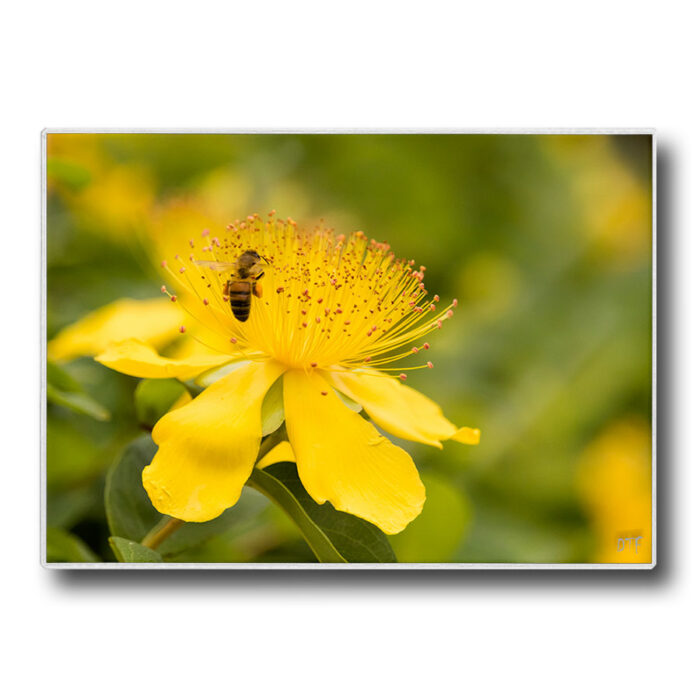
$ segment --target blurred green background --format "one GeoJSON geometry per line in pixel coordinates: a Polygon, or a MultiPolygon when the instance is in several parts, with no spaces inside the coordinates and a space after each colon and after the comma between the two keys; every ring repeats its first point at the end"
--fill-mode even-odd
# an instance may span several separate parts
{"type": "MultiPolygon", "coordinates": [[[[222,227],[235,218],[272,209],[310,226],[322,218],[339,233],[359,229],[426,267],[426,289],[446,299],[459,298],[455,317],[430,339],[435,370],[412,374],[411,385],[438,401],[451,421],[482,428],[482,443],[476,448],[447,442],[442,450],[405,442],[428,488],[425,512],[401,534],[390,538],[400,561],[509,562],[650,561],[651,536],[651,255],[652,249],[651,136],[578,135],[140,135],[48,134],[47,145],[47,337],[116,298],[157,298],[161,282],[154,261],[162,247],[179,247],[198,231],[153,225],[155,221],[173,221],[180,207],[215,218],[222,227]],[[645,537],[638,553],[617,552],[617,538],[632,533],[645,537]]],[[[137,380],[110,371],[88,358],[77,358],[53,368],[47,420],[48,556],[51,561],[112,560],[102,497],[106,471],[127,442],[143,430],[133,406],[137,380]],[[82,395],[83,407],[61,400],[67,393],[82,395]]],[[[314,561],[310,551],[283,514],[246,488],[236,518],[212,539],[170,556],[173,561],[314,561]]]]}

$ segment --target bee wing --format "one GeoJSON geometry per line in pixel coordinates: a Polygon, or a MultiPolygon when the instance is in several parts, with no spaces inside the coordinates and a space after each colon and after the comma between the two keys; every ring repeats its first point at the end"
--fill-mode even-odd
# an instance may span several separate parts
{"type": "Polygon", "coordinates": [[[199,266],[206,267],[212,270],[231,270],[236,268],[236,262],[227,262],[204,260],[195,260],[194,263],[199,266]]]}

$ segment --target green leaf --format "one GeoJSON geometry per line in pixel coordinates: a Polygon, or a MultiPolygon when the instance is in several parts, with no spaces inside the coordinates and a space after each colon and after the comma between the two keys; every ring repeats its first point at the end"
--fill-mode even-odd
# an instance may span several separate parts
{"type": "Polygon", "coordinates": [[[101,560],[97,556],[80,538],[73,534],[64,530],[57,528],[49,527],[46,532],[47,538],[47,545],[46,554],[48,562],[98,562],[101,560]]]}
{"type": "MultiPolygon", "coordinates": [[[[115,536],[139,542],[162,520],[163,515],[154,509],[142,484],[142,469],[151,462],[158,448],[149,435],[143,435],[130,443],[108,472],[105,491],[105,506],[110,533],[115,536]]],[[[264,499],[243,496],[233,507],[225,511],[216,519],[202,523],[186,523],[159,546],[158,551],[165,558],[173,557],[202,544],[212,537],[229,530],[260,512],[266,504],[264,499]]]]}
{"type": "Polygon", "coordinates": [[[389,538],[399,561],[414,563],[449,562],[453,557],[463,540],[472,520],[472,509],[464,494],[447,481],[433,474],[423,474],[421,477],[426,488],[426,500],[422,513],[401,532],[389,538]]]}
{"type": "Polygon", "coordinates": [[[396,558],[387,538],[376,526],[352,515],[335,510],[331,504],[318,505],[307,493],[299,479],[296,467],[293,463],[279,463],[262,470],[256,468],[247,483],[278,504],[297,526],[319,561],[325,563],[360,562],[395,562],[396,558]]]}
{"type": "Polygon", "coordinates": [[[109,411],[86,393],[80,384],[68,372],[51,362],[47,362],[47,401],[52,404],[62,406],[80,414],[86,415],[100,421],[107,421],[110,417],[109,411]]]}
{"type": "Polygon", "coordinates": [[[137,417],[139,424],[150,429],[157,423],[160,418],[168,412],[171,408],[187,391],[177,379],[144,379],[138,384],[134,393],[134,398],[137,417]]]}
{"type": "Polygon", "coordinates": [[[110,545],[118,561],[124,563],[158,563],[163,562],[161,555],[157,552],[136,542],[117,536],[111,536],[109,540],[110,545]]]}
{"type": "Polygon", "coordinates": [[[112,535],[139,542],[159,521],[163,516],[152,505],[142,484],[141,475],[143,470],[152,460],[158,448],[149,435],[142,435],[127,446],[121,456],[117,459],[108,472],[105,491],[105,506],[108,525],[112,535]]]}

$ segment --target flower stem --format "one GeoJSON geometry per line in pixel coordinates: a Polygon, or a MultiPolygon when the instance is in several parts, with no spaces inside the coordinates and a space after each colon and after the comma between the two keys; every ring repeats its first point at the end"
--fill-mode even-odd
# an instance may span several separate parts
{"type": "Polygon", "coordinates": [[[150,532],[148,532],[141,542],[142,545],[154,550],[168,537],[180,528],[185,523],[183,521],[166,515],[150,532]]]}

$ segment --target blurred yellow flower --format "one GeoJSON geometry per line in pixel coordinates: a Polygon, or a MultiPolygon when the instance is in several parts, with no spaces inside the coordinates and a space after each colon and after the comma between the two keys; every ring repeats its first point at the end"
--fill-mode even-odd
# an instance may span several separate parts
{"type": "Polygon", "coordinates": [[[440,447],[444,439],[477,445],[479,430],[457,427],[445,418],[438,404],[403,384],[408,370],[433,367],[430,361],[397,369],[395,362],[421,354],[430,347],[423,337],[439,328],[452,315],[456,300],[438,309],[439,298],[426,295],[422,268],[414,269],[412,261],[397,260],[387,244],[369,240],[360,232],[347,237],[319,228],[310,233],[299,230],[294,222],[275,219],[273,211],[266,222],[256,215],[230,225],[224,237],[211,236],[207,230],[189,240],[189,252],[162,263],[175,288],[165,292],[182,306],[193,321],[178,330],[195,338],[210,354],[164,359],[148,344],[132,338],[112,345],[95,359],[118,371],[138,377],[192,376],[228,362],[230,371],[220,376],[193,401],[161,418],[152,434],[160,449],[143,474],[143,483],[156,509],[181,520],[202,522],[214,518],[235,503],[253,468],[262,435],[261,410],[264,397],[275,382],[282,376],[284,411],[289,442],[303,485],[318,504],[329,501],[338,509],[364,518],[390,534],[400,531],[421,512],[426,493],[411,457],[378,432],[375,427],[346,405],[347,397],[359,404],[379,427],[398,437],[440,447]],[[249,320],[241,323],[232,313],[225,286],[231,267],[245,250],[255,250],[266,262],[262,298],[253,297],[249,320]],[[209,264],[195,264],[203,256],[209,264]]]}
{"type": "Polygon", "coordinates": [[[613,424],[586,449],[581,458],[578,471],[580,491],[584,505],[590,516],[597,541],[594,559],[597,563],[651,563],[652,528],[652,508],[651,437],[649,427],[644,421],[630,419],[613,424]]]}
{"type": "Polygon", "coordinates": [[[652,242],[652,203],[649,179],[639,179],[617,152],[612,139],[598,136],[564,135],[541,139],[543,146],[558,159],[566,170],[584,227],[584,232],[590,241],[593,249],[600,256],[622,267],[639,264],[649,259],[652,242]]]}
{"type": "Polygon", "coordinates": [[[47,139],[47,183],[50,191],[58,191],[76,218],[96,234],[109,237],[118,242],[127,241],[138,234],[147,221],[155,200],[155,190],[152,173],[147,167],[136,163],[118,163],[109,157],[105,148],[105,136],[93,134],[48,134],[47,139]]]}

